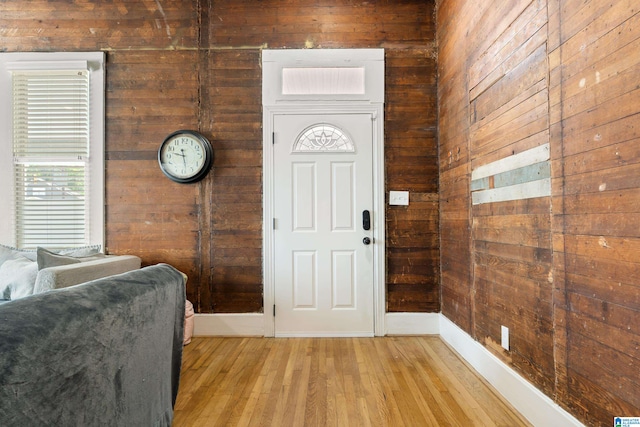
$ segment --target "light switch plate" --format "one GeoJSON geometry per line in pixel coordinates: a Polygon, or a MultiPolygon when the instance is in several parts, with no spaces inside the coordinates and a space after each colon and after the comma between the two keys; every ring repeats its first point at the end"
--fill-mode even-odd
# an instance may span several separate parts
{"type": "Polygon", "coordinates": [[[389,194],[389,205],[409,205],[409,192],[407,191],[390,191],[389,194]]]}

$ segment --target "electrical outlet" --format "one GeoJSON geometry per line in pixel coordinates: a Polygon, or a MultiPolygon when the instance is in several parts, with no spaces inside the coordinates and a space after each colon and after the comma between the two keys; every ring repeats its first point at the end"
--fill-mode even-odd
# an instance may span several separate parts
{"type": "Polygon", "coordinates": [[[509,328],[503,325],[501,327],[501,344],[504,349],[508,351],[509,351],[510,348],[509,343],[509,328]]]}
{"type": "Polygon", "coordinates": [[[409,192],[407,191],[390,191],[389,194],[389,205],[409,205],[409,192]]]}

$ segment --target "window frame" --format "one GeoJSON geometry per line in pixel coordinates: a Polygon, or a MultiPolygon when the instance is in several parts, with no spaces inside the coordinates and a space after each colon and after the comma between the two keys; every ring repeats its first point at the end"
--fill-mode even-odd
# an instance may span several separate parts
{"type": "Polygon", "coordinates": [[[101,245],[104,249],[105,233],[105,215],[104,211],[105,187],[105,85],[104,71],[105,57],[104,52],[0,52],[0,101],[0,128],[0,189],[0,244],[15,246],[16,240],[14,209],[14,185],[13,163],[12,70],[54,70],[68,68],[70,64],[85,66],[90,73],[89,86],[90,116],[89,145],[89,229],[87,245],[101,245]]]}

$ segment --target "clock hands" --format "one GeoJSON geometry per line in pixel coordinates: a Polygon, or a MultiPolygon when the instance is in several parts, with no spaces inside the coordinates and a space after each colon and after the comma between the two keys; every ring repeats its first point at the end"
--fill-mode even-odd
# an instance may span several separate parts
{"type": "Polygon", "coordinates": [[[185,170],[186,170],[187,166],[186,161],[186,156],[184,148],[181,148],[180,151],[180,153],[174,152],[173,154],[177,156],[179,156],[183,158],[183,162],[185,170]]]}

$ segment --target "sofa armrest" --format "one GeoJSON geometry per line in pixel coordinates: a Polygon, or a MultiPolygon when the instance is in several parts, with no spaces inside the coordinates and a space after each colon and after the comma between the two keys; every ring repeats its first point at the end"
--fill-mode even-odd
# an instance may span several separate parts
{"type": "Polygon", "coordinates": [[[38,272],[34,289],[34,294],[44,292],[49,290],[68,287],[93,280],[141,268],[141,258],[131,255],[118,255],[116,256],[106,256],[102,258],[90,261],[45,268],[38,272]]]}
{"type": "Polygon", "coordinates": [[[180,377],[185,309],[185,285],[183,277],[171,266],[165,264],[147,267],[91,281],[85,284],[33,295],[0,305],[0,427],[40,426],[171,426],[180,377]]]}

